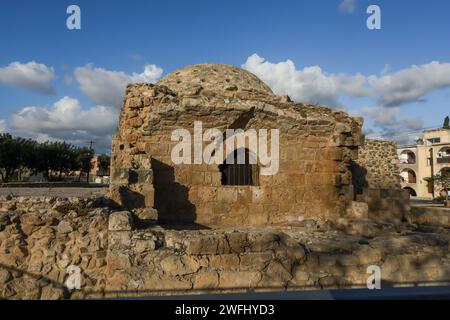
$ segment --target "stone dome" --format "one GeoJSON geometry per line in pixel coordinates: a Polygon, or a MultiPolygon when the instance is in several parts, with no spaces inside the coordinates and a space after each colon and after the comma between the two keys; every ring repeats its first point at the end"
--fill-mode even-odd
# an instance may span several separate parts
{"type": "Polygon", "coordinates": [[[177,92],[182,93],[191,92],[193,87],[200,86],[204,89],[216,92],[220,92],[226,90],[255,90],[263,94],[273,95],[272,91],[268,86],[252,73],[237,67],[229,65],[206,63],[204,64],[197,64],[178,69],[162,78],[158,81],[157,85],[164,85],[177,92]]]}

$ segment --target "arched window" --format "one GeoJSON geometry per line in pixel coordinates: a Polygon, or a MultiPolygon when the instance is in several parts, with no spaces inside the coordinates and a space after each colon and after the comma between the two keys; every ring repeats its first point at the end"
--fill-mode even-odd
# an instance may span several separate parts
{"type": "Polygon", "coordinates": [[[444,147],[440,149],[436,156],[437,160],[437,163],[443,163],[441,164],[450,163],[450,147],[444,147]]]}
{"type": "Polygon", "coordinates": [[[405,150],[400,153],[399,158],[401,164],[415,164],[416,162],[416,158],[415,153],[409,150],[405,150]]]}
{"type": "Polygon", "coordinates": [[[402,179],[403,182],[408,183],[416,183],[416,175],[414,171],[410,169],[404,169],[401,173],[400,175],[402,179]]]}
{"type": "Polygon", "coordinates": [[[259,167],[256,163],[254,155],[247,149],[237,149],[229,155],[228,155],[226,160],[219,166],[222,176],[222,180],[221,178],[222,185],[259,185],[259,167]],[[230,157],[233,157],[235,163],[227,163],[227,159],[230,159],[230,157]],[[241,158],[237,156],[241,154],[241,158]],[[242,159],[243,156],[246,159],[242,159]]]}
{"type": "Polygon", "coordinates": [[[450,178],[450,167],[446,167],[442,169],[441,169],[439,173],[442,176],[448,178],[450,178]]]}

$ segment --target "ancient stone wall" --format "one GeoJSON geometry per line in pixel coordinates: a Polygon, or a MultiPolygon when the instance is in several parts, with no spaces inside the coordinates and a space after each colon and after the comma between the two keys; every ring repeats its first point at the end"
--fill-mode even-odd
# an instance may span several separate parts
{"type": "Polygon", "coordinates": [[[373,140],[365,139],[364,143],[358,148],[358,159],[352,162],[353,184],[357,194],[361,194],[364,188],[377,189],[400,189],[400,178],[398,164],[398,159],[395,142],[391,141],[373,140]]]}
{"type": "Polygon", "coordinates": [[[358,208],[365,205],[367,207],[366,218],[379,221],[385,221],[398,222],[409,219],[410,212],[409,195],[407,191],[401,189],[398,163],[398,159],[395,142],[391,141],[386,141],[365,139],[364,143],[359,147],[357,160],[351,160],[352,179],[354,191],[354,199],[358,201],[351,206],[358,211],[358,208]]]}
{"type": "Polygon", "coordinates": [[[366,204],[368,209],[367,216],[368,219],[379,221],[389,221],[395,223],[399,223],[410,219],[410,213],[411,209],[410,200],[410,195],[408,191],[399,188],[397,189],[375,189],[365,188],[362,194],[356,195],[356,200],[360,203],[366,204]]]}
{"type": "MultiPolygon", "coordinates": [[[[172,91],[162,84],[136,84],[127,86],[118,132],[113,139],[111,181],[111,195],[117,201],[132,209],[143,207],[156,209],[155,214],[160,222],[194,223],[211,226],[224,225],[257,225],[292,222],[311,217],[326,219],[343,215],[348,202],[351,179],[349,160],[356,157],[362,122],[352,118],[343,112],[329,109],[324,107],[292,103],[286,98],[251,89],[242,90],[225,81],[223,91],[215,92],[210,90],[207,84],[189,86],[181,92],[172,91]],[[278,173],[272,176],[259,175],[259,185],[245,186],[222,186],[219,166],[206,164],[174,165],[171,158],[172,147],[179,143],[171,140],[172,131],[180,128],[189,130],[193,134],[193,121],[202,121],[203,129],[216,128],[223,132],[227,129],[280,129],[280,164],[278,173]]],[[[200,75],[194,79],[201,79],[200,75]]]]}
{"type": "Polygon", "coordinates": [[[449,234],[440,227],[429,227],[428,232],[399,232],[401,225],[347,220],[340,219],[336,225],[320,224],[314,220],[305,220],[295,227],[277,228],[240,228],[209,230],[168,230],[155,225],[144,228],[129,211],[117,211],[109,200],[104,198],[83,199],[31,198],[1,197],[0,202],[0,298],[13,299],[36,299],[89,298],[260,291],[308,290],[330,288],[366,287],[368,265],[380,265],[383,287],[396,284],[421,285],[450,283],[449,234]],[[81,277],[80,288],[71,290],[66,287],[70,269],[79,268],[81,277]]]}

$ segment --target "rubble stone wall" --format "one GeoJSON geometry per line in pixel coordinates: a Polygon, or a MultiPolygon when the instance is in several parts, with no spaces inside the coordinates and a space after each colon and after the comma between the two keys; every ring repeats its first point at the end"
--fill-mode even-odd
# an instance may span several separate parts
{"type": "Polygon", "coordinates": [[[400,189],[400,173],[398,165],[398,159],[395,142],[391,141],[373,140],[365,139],[364,143],[358,148],[358,159],[352,162],[353,183],[356,193],[360,194],[364,188],[377,189],[400,189]]]}
{"type": "Polygon", "coordinates": [[[405,190],[401,190],[396,144],[391,141],[373,140],[365,139],[364,143],[359,147],[357,160],[351,160],[352,179],[354,191],[354,198],[359,202],[367,203],[368,207],[368,218],[373,220],[384,221],[400,221],[409,219],[410,213],[409,193],[405,190]]]}
{"type": "Polygon", "coordinates": [[[383,221],[390,221],[396,223],[411,219],[410,193],[406,190],[400,189],[372,189],[368,188],[363,190],[363,193],[356,196],[357,201],[366,203],[368,207],[368,218],[372,220],[383,221]]]}
{"type": "Polygon", "coordinates": [[[390,286],[396,284],[422,285],[450,283],[449,234],[438,229],[425,233],[407,231],[399,232],[399,226],[357,221],[340,221],[331,231],[328,224],[319,225],[313,220],[304,220],[302,226],[281,229],[267,228],[204,230],[168,230],[157,226],[142,228],[129,211],[117,211],[108,199],[101,198],[91,199],[21,198],[2,197],[0,201],[0,298],[13,299],[35,299],[90,298],[257,291],[307,290],[329,288],[366,287],[368,265],[381,266],[382,286],[390,286]],[[79,267],[81,278],[80,289],[69,290],[66,286],[70,268],[79,267]]]}

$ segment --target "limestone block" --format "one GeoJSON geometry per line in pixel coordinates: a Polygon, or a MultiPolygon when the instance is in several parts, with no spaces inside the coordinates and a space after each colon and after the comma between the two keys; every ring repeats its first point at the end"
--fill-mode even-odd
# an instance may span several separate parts
{"type": "Polygon", "coordinates": [[[299,283],[303,284],[304,283],[311,278],[310,273],[304,270],[305,269],[301,266],[298,266],[295,270],[293,274],[293,278],[291,280],[292,284],[295,285],[299,283]]]}
{"type": "Polygon", "coordinates": [[[264,287],[280,287],[285,286],[288,281],[292,279],[292,276],[288,270],[280,263],[276,261],[271,261],[263,274],[263,276],[259,286],[264,287]]]}
{"type": "Polygon", "coordinates": [[[114,251],[108,251],[108,253],[106,259],[108,269],[113,270],[125,270],[129,268],[131,268],[131,262],[129,253],[128,253],[124,251],[112,250],[114,251]]]}
{"type": "Polygon", "coordinates": [[[281,240],[281,244],[283,245],[276,249],[275,248],[275,253],[278,259],[283,259],[286,255],[293,262],[303,263],[306,259],[306,255],[304,247],[300,245],[298,241],[291,237],[286,235],[282,235],[281,240]]]}
{"type": "Polygon", "coordinates": [[[235,254],[223,254],[221,255],[213,255],[209,257],[209,266],[212,268],[219,270],[230,270],[235,271],[239,269],[239,256],[235,254]]]}
{"type": "Polygon", "coordinates": [[[261,273],[257,271],[243,271],[239,272],[227,271],[220,271],[219,274],[219,288],[224,289],[245,289],[252,288],[256,287],[261,279],[261,273]]]}
{"type": "Polygon", "coordinates": [[[143,124],[143,120],[141,118],[137,117],[134,117],[130,119],[129,118],[128,122],[131,127],[135,128],[139,128],[143,124]]]}
{"type": "Polygon", "coordinates": [[[214,202],[214,207],[213,209],[214,215],[218,216],[222,216],[227,217],[230,215],[232,208],[231,203],[223,202],[216,202],[215,204],[214,202]]]}
{"type": "Polygon", "coordinates": [[[137,240],[134,247],[135,252],[140,253],[147,252],[145,251],[150,251],[155,249],[156,245],[155,241],[152,239],[147,239],[143,240],[137,240]]]}
{"type": "Polygon", "coordinates": [[[336,258],[337,263],[342,266],[355,266],[359,264],[359,260],[358,256],[354,255],[337,255],[336,258]]]}
{"type": "Polygon", "coordinates": [[[232,253],[241,253],[245,251],[245,247],[247,246],[247,234],[243,232],[234,232],[226,234],[227,239],[230,246],[230,249],[232,253]]]}
{"type": "Polygon", "coordinates": [[[153,292],[158,295],[161,295],[161,291],[174,292],[180,292],[180,290],[188,290],[192,289],[192,284],[191,282],[180,277],[163,277],[155,275],[148,275],[144,280],[144,288],[148,291],[153,292]]]}
{"type": "Polygon", "coordinates": [[[122,212],[117,212],[111,213],[109,217],[108,230],[111,231],[130,231],[132,228],[132,220],[131,213],[127,211],[120,211],[122,212]]]}
{"type": "Polygon", "coordinates": [[[210,289],[217,288],[219,284],[219,275],[217,272],[213,271],[211,272],[200,272],[196,274],[195,273],[193,288],[196,289],[210,289]]]}
{"type": "Polygon", "coordinates": [[[399,270],[399,262],[396,256],[389,255],[386,259],[381,266],[381,271],[382,279],[385,280],[390,280],[395,279],[396,274],[399,270]]]}
{"type": "Polygon", "coordinates": [[[240,270],[249,271],[261,271],[267,267],[272,258],[272,252],[268,251],[270,252],[261,252],[259,253],[251,252],[243,254],[240,257],[240,270]]]}
{"type": "Polygon", "coordinates": [[[118,185],[127,185],[129,182],[129,178],[130,178],[129,174],[130,170],[129,169],[121,168],[112,168],[111,171],[111,183],[118,185]]]}
{"type": "Polygon", "coordinates": [[[4,269],[0,269],[0,284],[3,285],[8,282],[8,281],[12,279],[10,272],[4,269]]]}
{"type": "Polygon", "coordinates": [[[195,257],[189,256],[168,256],[161,261],[161,267],[164,272],[172,276],[191,274],[196,272],[200,269],[200,265],[199,261],[195,257]]]}
{"type": "Polygon", "coordinates": [[[107,280],[105,289],[109,291],[113,291],[126,290],[128,287],[128,285],[131,281],[131,276],[127,271],[123,270],[118,270],[114,272],[113,272],[112,276],[108,277],[108,280],[107,280]]]}
{"type": "Polygon", "coordinates": [[[326,275],[328,276],[321,277],[319,278],[318,283],[319,284],[321,288],[338,288],[345,285],[345,279],[342,278],[338,276],[330,275],[326,275]]]}
{"type": "Polygon", "coordinates": [[[41,295],[40,299],[43,300],[55,300],[62,299],[64,296],[64,289],[62,288],[54,287],[52,284],[41,289],[41,295]]]}
{"type": "Polygon", "coordinates": [[[254,188],[252,189],[253,193],[252,198],[252,202],[255,204],[266,204],[271,203],[271,189],[269,188],[254,188]]]}
{"type": "Polygon", "coordinates": [[[196,188],[198,197],[201,198],[202,202],[208,202],[215,201],[217,198],[218,188],[214,187],[210,187],[208,186],[206,187],[198,187],[197,190],[196,188]]]}
{"type": "Polygon", "coordinates": [[[152,184],[153,180],[153,173],[151,169],[140,169],[138,170],[130,170],[129,176],[130,176],[129,180],[130,183],[145,184],[152,184]]]}
{"type": "Polygon", "coordinates": [[[279,234],[268,232],[249,232],[248,235],[248,241],[252,251],[255,252],[260,252],[277,248],[279,246],[278,242],[279,242],[281,238],[279,234]]]}
{"type": "Polygon", "coordinates": [[[219,187],[217,191],[218,191],[217,197],[218,201],[220,201],[232,203],[236,202],[238,198],[237,189],[232,187],[219,187]]]}
{"type": "Polygon", "coordinates": [[[57,227],[57,231],[60,233],[65,234],[69,233],[73,231],[73,228],[70,222],[64,220],[60,222],[57,227]]]}
{"type": "Polygon", "coordinates": [[[142,108],[143,106],[143,102],[141,98],[130,98],[126,100],[126,104],[128,108],[133,109],[142,108]]]}
{"type": "Polygon", "coordinates": [[[367,203],[366,202],[362,202],[352,201],[350,204],[349,208],[347,210],[347,215],[353,218],[358,219],[368,219],[369,212],[369,208],[367,203]]]}
{"type": "Polygon", "coordinates": [[[184,243],[187,253],[192,255],[199,254],[214,254],[218,253],[219,239],[215,237],[201,236],[197,236],[199,237],[186,239],[184,243]]]}
{"type": "Polygon", "coordinates": [[[158,218],[158,212],[156,209],[149,207],[145,207],[147,208],[142,208],[140,209],[135,211],[135,216],[142,220],[157,220],[158,218]]]}
{"type": "Polygon", "coordinates": [[[145,196],[144,197],[145,209],[144,207],[142,211],[144,214],[145,218],[143,219],[154,219],[156,220],[158,216],[157,211],[158,210],[151,208],[154,206],[155,200],[154,191],[151,187],[151,191],[145,190],[147,191],[144,191],[145,196]]]}
{"type": "Polygon", "coordinates": [[[318,263],[321,268],[325,268],[334,266],[337,264],[337,260],[336,255],[320,254],[316,256],[318,256],[318,263]]]}
{"type": "Polygon", "coordinates": [[[249,214],[248,221],[249,225],[263,225],[267,224],[269,220],[269,216],[267,212],[265,212],[264,207],[263,205],[259,204],[254,204],[249,207],[249,214]]]}
{"type": "Polygon", "coordinates": [[[380,264],[383,257],[383,253],[381,249],[379,248],[373,248],[367,245],[363,245],[359,247],[358,247],[357,251],[353,253],[359,258],[361,264],[380,264]]]}

